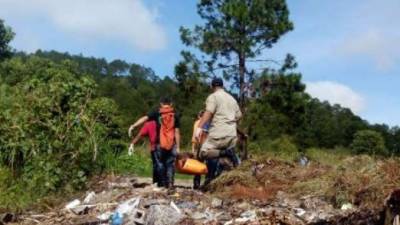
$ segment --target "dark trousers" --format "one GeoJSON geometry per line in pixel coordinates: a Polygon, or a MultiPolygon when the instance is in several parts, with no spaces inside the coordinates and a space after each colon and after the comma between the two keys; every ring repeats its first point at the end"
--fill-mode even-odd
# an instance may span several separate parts
{"type": "Polygon", "coordinates": [[[173,187],[174,183],[175,168],[175,164],[176,156],[177,156],[175,148],[171,149],[173,150],[168,150],[160,149],[160,153],[161,171],[160,177],[159,177],[162,181],[163,186],[167,188],[173,187]]]}
{"type": "Polygon", "coordinates": [[[201,175],[195,175],[193,179],[193,189],[199,189],[201,185],[201,175]]]}
{"type": "Polygon", "coordinates": [[[151,152],[152,165],[153,169],[153,183],[158,183],[156,184],[160,187],[163,186],[163,183],[161,179],[160,178],[162,174],[162,169],[161,156],[161,152],[159,148],[156,148],[155,150],[151,152]]]}
{"type": "MultiPolygon", "coordinates": [[[[205,178],[204,186],[207,186],[213,180],[219,176],[224,171],[226,171],[232,169],[231,167],[224,165],[220,163],[220,157],[216,158],[210,158],[205,160],[207,166],[208,172],[205,178]]],[[[233,157],[235,157],[235,160],[240,161],[240,160],[236,153],[232,149],[233,157]]]]}
{"type": "MultiPolygon", "coordinates": [[[[201,186],[201,175],[195,175],[193,179],[193,189],[199,189],[201,186]]],[[[200,148],[198,147],[196,151],[196,159],[200,161],[200,162],[204,162],[204,160],[200,159],[200,148]]]]}

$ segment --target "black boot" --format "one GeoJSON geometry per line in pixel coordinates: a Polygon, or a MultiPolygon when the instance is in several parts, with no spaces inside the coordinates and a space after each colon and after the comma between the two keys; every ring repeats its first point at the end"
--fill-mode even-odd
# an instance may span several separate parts
{"type": "Polygon", "coordinates": [[[220,151],[220,157],[227,157],[232,162],[234,167],[237,167],[240,163],[240,161],[236,154],[235,155],[234,149],[230,148],[228,149],[224,149],[220,151]]]}
{"type": "Polygon", "coordinates": [[[206,175],[205,180],[203,184],[200,189],[203,191],[207,191],[208,189],[209,184],[215,179],[217,170],[218,163],[218,159],[207,159],[206,162],[207,167],[208,171],[208,172],[206,175]]]}
{"type": "Polygon", "coordinates": [[[196,175],[193,180],[193,189],[194,189],[196,190],[200,188],[201,182],[201,177],[200,175],[196,175]]]}

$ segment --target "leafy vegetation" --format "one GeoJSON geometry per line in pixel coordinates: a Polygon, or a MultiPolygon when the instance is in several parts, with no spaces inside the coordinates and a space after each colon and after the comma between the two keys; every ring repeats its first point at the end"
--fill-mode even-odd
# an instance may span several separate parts
{"type": "Polygon", "coordinates": [[[354,153],[358,154],[362,153],[366,153],[372,155],[376,155],[378,154],[383,155],[387,152],[386,151],[383,138],[381,134],[375,131],[371,130],[363,130],[359,131],[355,134],[354,139],[351,145],[351,148],[354,153]]]}
{"type": "MultiPolygon", "coordinates": [[[[272,47],[279,39],[284,34],[293,29],[293,25],[289,18],[289,11],[287,6],[285,0],[276,0],[272,1],[264,0],[203,0],[198,3],[197,7],[199,16],[205,21],[204,25],[198,25],[192,30],[181,27],[180,31],[182,41],[185,45],[197,48],[208,56],[203,61],[200,65],[204,65],[205,69],[214,76],[217,74],[223,75],[227,80],[232,80],[234,85],[239,91],[239,102],[242,109],[245,105],[246,96],[249,96],[248,90],[256,75],[256,70],[250,64],[261,61],[272,61],[256,58],[262,55],[264,49],[272,47]]],[[[187,55],[191,55],[191,59],[196,58],[187,51],[182,53],[184,57],[183,63],[189,63],[187,55]]],[[[199,60],[192,60],[191,63],[199,63],[199,60]]]]}
{"type": "Polygon", "coordinates": [[[1,18],[0,20],[0,61],[1,61],[6,58],[10,57],[12,53],[12,49],[9,45],[14,36],[15,35],[10,27],[5,25],[3,20],[1,18]]]}

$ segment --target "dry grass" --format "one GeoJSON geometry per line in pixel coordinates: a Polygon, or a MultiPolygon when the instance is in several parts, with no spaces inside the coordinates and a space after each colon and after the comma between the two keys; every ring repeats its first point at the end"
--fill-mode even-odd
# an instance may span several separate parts
{"type": "Polygon", "coordinates": [[[304,193],[312,193],[322,195],[329,198],[338,207],[345,203],[349,202],[358,206],[372,208],[381,206],[385,197],[394,189],[400,187],[400,161],[397,159],[375,159],[369,156],[357,156],[347,158],[340,163],[323,176],[306,181],[300,181],[295,184],[291,190],[295,194],[300,195],[304,193]]]}
{"type": "Polygon", "coordinates": [[[273,198],[278,191],[284,191],[298,197],[310,194],[323,196],[328,199],[337,207],[349,202],[357,206],[373,208],[380,207],[384,199],[392,190],[400,187],[400,161],[398,158],[382,159],[378,159],[368,156],[332,156],[324,155],[325,162],[312,161],[308,166],[302,166],[282,160],[266,157],[262,157],[249,161],[242,165],[236,170],[225,173],[215,180],[212,185],[214,191],[236,198],[267,199],[273,198]]]}

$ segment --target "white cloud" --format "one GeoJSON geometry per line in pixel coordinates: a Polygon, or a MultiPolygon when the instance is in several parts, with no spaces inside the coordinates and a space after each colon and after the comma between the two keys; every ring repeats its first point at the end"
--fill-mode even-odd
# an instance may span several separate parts
{"type": "Polygon", "coordinates": [[[400,35],[397,36],[380,31],[374,30],[370,30],[352,37],[350,37],[346,40],[343,43],[340,47],[339,50],[347,55],[354,56],[366,56],[373,60],[377,67],[382,70],[388,70],[395,66],[400,59],[400,45],[398,45],[400,39],[400,35]]]}
{"type": "Polygon", "coordinates": [[[365,99],[359,94],[353,90],[349,87],[339,83],[330,81],[320,81],[316,82],[306,82],[306,92],[310,94],[311,96],[319,99],[323,101],[327,101],[333,104],[339,104],[344,107],[350,108],[353,112],[358,113],[362,112],[365,107],[365,99]]]}
{"type": "Polygon", "coordinates": [[[39,18],[46,22],[50,22],[59,29],[70,34],[78,39],[93,41],[94,39],[119,41],[127,43],[137,49],[145,51],[163,49],[166,45],[166,35],[162,26],[157,22],[158,14],[156,10],[149,9],[142,0],[58,0],[0,0],[0,14],[17,17],[21,20],[29,21],[33,18],[39,18]]]}
{"type": "Polygon", "coordinates": [[[383,1],[375,0],[364,0],[361,4],[357,4],[358,7],[353,10],[348,19],[348,27],[347,32],[338,48],[340,52],[351,57],[365,57],[373,62],[373,65],[379,69],[385,71],[392,69],[400,60],[400,47],[398,44],[400,41],[400,34],[399,30],[395,28],[400,26],[400,20],[396,19],[400,8],[400,4],[398,0],[387,0],[383,1]]]}

